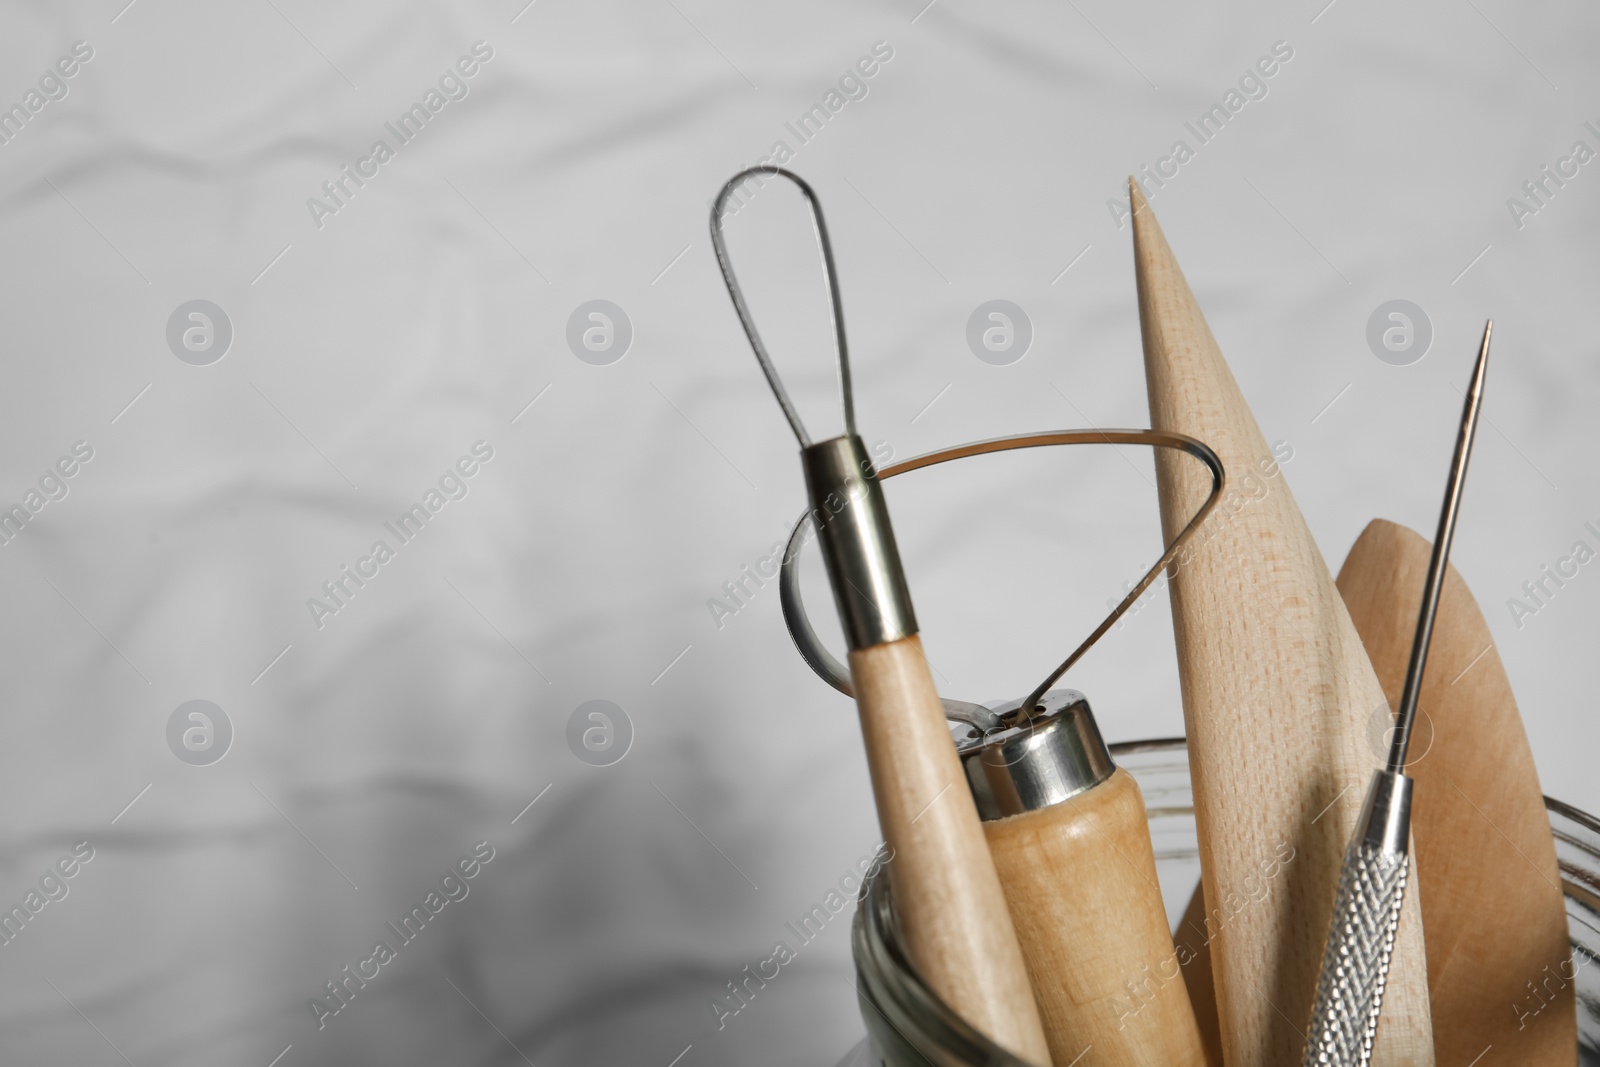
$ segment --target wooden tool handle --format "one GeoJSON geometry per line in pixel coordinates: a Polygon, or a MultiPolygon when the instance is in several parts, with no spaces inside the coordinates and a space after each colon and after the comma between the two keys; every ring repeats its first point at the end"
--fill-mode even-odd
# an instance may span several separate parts
{"type": "Polygon", "coordinates": [[[882,834],[893,853],[888,867],[897,917],[910,956],[924,980],[949,1006],[990,1039],[1030,1064],[1049,1065],[1049,1054],[1021,952],[991,855],[918,637],[914,636],[850,652],[849,658],[882,834]]]}
{"type": "MultiPolygon", "coordinates": [[[[1534,761],[1503,665],[1473,594],[1453,566],[1446,571],[1406,772],[1416,780],[1412,821],[1438,1064],[1570,1066],[1576,1041],[1575,982],[1559,868],[1534,761]]],[[[1355,542],[1338,577],[1338,586],[1390,703],[1399,701],[1432,547],[1425,537],[1391,522],[1375,519],[1355,542]]],[[[1380,719],[1368,727],[1382,743],[1380,719]]]]}
{"type": "MultiPolygon", "coordinates": [[[[1211,943],[1223,1047],[1230,1067],[1274,1067],[1299,1062],[1345,852],[1375,764],[1363,732],[1383,694],[1304,519],[1285,484],[1283,451],[1269,448],[1141,191],[1130,181],[1137,286],[1152,427],[1192,435],[1210,445],[1225,463],[1228,491],[1169,582],[1206,899],[1228,916],[1211,943]],[[1285,847],[1296,857],[1255,896],[1248,889],[1285,847]]],[[[1433,1056],[1420,913],[1412,898],[1402,912],[1372,1063],[1377,1067],[1431,1064],[1433,1056]]],[[[1164,531],[1170,541],[1207,496],[1210,479],[1186,457],[1157,454],[1156,469],[1164,531]]]]}
{"type": "Polygon", "coordinates": [[[1204,1067],[1207,1059],[1166,920],[1144,806],[1138,786],[1128,771],[1118,769],[1106,781],[1055,806],[983,823],[1020,941],[1055,1064],[1085,1062],[1101,1067],[1141,1067],[1152,1063],[1174,1067],[1204,1067]]]}

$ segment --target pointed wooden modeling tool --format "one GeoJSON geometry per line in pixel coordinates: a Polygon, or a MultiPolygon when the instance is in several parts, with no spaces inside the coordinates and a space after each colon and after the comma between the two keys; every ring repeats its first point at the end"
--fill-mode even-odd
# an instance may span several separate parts
{"type": "MultiPolygon", "coordinates": [[[[1222,1044],[1228,1067],[1282,1067],[1300,1060],[1345,850],[1372,771],[1381,761],[1366,742],[1365,728],[1385,696],[1279,465],[1286,452],[1269,448],[1142,193],[1130,178],[1135,266],[1152,427],[1204,439],[1223,459],[1230,488],[1197,545],[1179,557],[1169,584],[1192,774],[1222,1044]]],[[[1413,896],[1401,916],[1374,1064],[1420,1067],[1434,1063],[1420,914],[1413,896]]],[[[1156,466],[1164,531],[1170,539],[1207,492],[1206,478],[1190,466],[1159,455],[1156,466]]]]}
{"type": "MultiPolygon", "coordinates": [[[[1478,604],[1453,565],[1444,579],[1406,772],[1415,782],[1412,819],[1438,1063],[1499,1067],[1553,1067],[1572,1064],[1576,1041],[1575,982],[1559,868],[1534,761],[1504,668],[1478,604]]],[[[1432,547],[1424,537],[1391,521],[1373,520],[1359,537],[1340,571],[1337,584],[1389,701],[1398,708],[1432,547]]]]}

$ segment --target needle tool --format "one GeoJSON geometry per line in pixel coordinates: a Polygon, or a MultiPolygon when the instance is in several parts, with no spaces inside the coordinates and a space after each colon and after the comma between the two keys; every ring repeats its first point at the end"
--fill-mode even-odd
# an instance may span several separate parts
{"type": "Polygon", "coordinates": [[[1370,1061],[1408,878],[1410,821],[1413,780],[1404,773],[1423,678],[1480,411],[1493,322],[1487,323],[1464,407],[1438,527],[1429,563],[1413,641],[1386,765],[1374,773],[1353,839],[1346,850],[1305,1047],[1304,1066],[1365,1067],[1370,1061]]]}

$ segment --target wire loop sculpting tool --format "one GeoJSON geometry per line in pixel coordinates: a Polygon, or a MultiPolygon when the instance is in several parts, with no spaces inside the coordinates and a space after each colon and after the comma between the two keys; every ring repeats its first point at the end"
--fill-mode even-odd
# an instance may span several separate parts
{"type": "Polygon", "coordinates": [[[1423,676],[1480,411],[1493,321],[1486,325],[1463,412],[1438,529],[1432,548],[1415,634],[1386,766],[1374,773],[1355,834],[1346,851],[1302,1063],[1307,1066],[1364,1067],[1370,1062],[1400,914],[1407,888],[1412,780],[1404,772],[1423,676]]]}
{"type": "Polygon", "coordinates": [[[972,796],[965,787],[962,768],[917,633],[916,622],[878,476],[855,426],[842,309],[830,244],[817,197],[805,181],[781,168],[763,165],[731,177],[714,201],[710,221],[712,244],[734,307],[763,371],[799,444],[810,503],[831,585],[850,650],[850,666],[881,828],[892,858],[888,870],[901,928],[910,956],[930,988],[981,1033],[1022,1060],[1047,1065],[1049,1051],[1009,912],[995,903],[1004,898],[972,796]],[[839,437],[812,443],[774,368],[735,276],[722,233],[723,208],[734,188],[760,174],[794,182],[808,204],[828,286],[846,428],[839,437]]]}

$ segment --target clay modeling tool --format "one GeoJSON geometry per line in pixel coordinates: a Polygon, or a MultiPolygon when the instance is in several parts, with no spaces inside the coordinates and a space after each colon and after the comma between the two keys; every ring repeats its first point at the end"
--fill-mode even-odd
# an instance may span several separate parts
{"type": "MultiPolygon", "coordinates": [[[[1443,580],[1406,772],[1415,782],[1412,822],[1435,1030],[1435,1050],[1439,1064],[1478,1062],[1478,1067],[1552,1067],[1571,1064],[1577,1039],[1574,970],[1558,861],[1534,761],[1507,675],[1478,604],[1454,566],[1448,566],[1443,580]]],[[[1399,706],[1431,554],[1430,542],[1410,529],[1375,519],[1358,538],[1338,576],[1338,586],[1392,706],[1399,706]]]]}
{"type": "MultiPolygon", "coordinates": [[[[1183,549],[1219,500],[1225,479],[1220,460],[1206,445],[1181,435],[1144,430],[1054,431],[976,442],[907,460],[879,472],[882,480],[923,467],[978,454],[1045,445],[1136,443],[1177,449],[1203,461],[1211,476],[1211,493],[1158,560],[1098,627],[1025,698],[991,708],[945,700],[1011,918],[1017,930],[1054,1062],[1121,1067],[1160,1064],[1200,1067],[1208,1062],[1166,920],[1143,798],[1133,776],[1115,766],[1086,699],[1078,691],[1050,688],[1106,633],[1183,549]]],[[[791,535],[781,569],[780,596],[787,625],[802,656],[824,680],[848,695],[853,692],[851,678],[816,638],[799,597],[798,558],[810,516],[802,514],[791,535]]]]}
{"type": "Polygon", "coordinates": [[[1027,1062],[1049,1063],[1045,1038],[1009,912],[992,906],[1001,890],[971,794],[963,787],[964,777],[921,644],[881,486],[855,424],[841,302],[828,235],[817,198],[807,182],[778,167],[748,169],[728,180],[713,204],[710,223],[713,246],[734,307],[762,369],[800,445],[809,499],[828,575],[850,651],[849,660],[882,834],[894,857],[888,869],[898,921],[911,958],[926,982],[950,1007],[991,1040],[1027,1062]],[[844,416],[844,434],[813,443],[789,400],[757,330],[733,271],[722,234],[722,209],[734,188],[757,174],[785,178],[796,185],[809,206],[830,295],[844,416]]]}
{"type": "MultiPolygon", "coordinates": [[[[1363,732],[1383,693],[1278,463],[1241,393],[1144,196],[1130,179],[1135,267],[1152,425],[1203,439],[1221,455],[1231,487],[1197,544],[1180,554],[1170,586],[1222,1042],[1229,1067],[1276,1067],[1299,1062],[1345,845],[1356,822],[1362,792],[1374,762],[1363,732]]],[[[1384,1065],[1433,1063],[1421,925],[1414,903],[1403,914],[1389,978],[1385,1023],[1375,1060],[1384,1065]]],[[[1172,457],[1156,456],[1163,527],[1169,538],[1206,492],[1206,480],[1172,457]]]]}
{"type": "Polygon", "coordinates": [[[1309,1027],[1303,1064],[1365,1067],[1371,1058],[1402,906],[1407,895],[1413,780],[1404,773],[1422,684],[1481,404],[1493,323],[1487,324],[1465,403],[1437,533],[1428,566],[1386,766],[1374,773],[1356,830],[1346,852],[1309,1027]]]}

